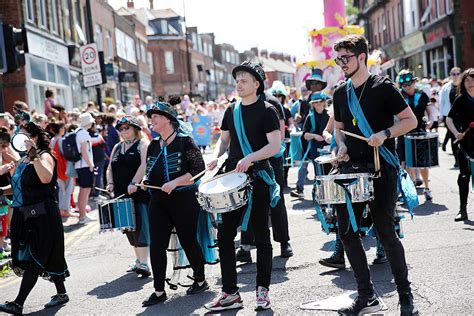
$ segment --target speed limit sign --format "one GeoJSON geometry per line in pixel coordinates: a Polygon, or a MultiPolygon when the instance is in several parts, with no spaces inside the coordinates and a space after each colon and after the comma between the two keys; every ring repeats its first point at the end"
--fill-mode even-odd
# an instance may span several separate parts
{"type": "Polygon", "coordinates": [[[100,64],[98,56],[97,45],[94,43],[80,47],[80,51],[82,71],[83,75],[87,75],[92,74],[99,72],[100,72],[100,64]]]}

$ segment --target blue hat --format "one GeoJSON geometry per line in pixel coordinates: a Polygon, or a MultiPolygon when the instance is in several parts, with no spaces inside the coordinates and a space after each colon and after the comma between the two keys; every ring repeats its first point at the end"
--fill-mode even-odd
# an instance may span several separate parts
{"type": "Polygon", "coordinates": [[[178,121],[178,114],[177,110],[173,106],[168,103],[164,102],[156,101],[150,107],[146,113],[149,118],[153,114],[157,114],[165,116],[169,119],[176,124],[176,123],[180,123],[178,121]]]}
{"type": "Polygon", "coordinates": [[[312,93],[310,98],[309,103],[316,102],[326,101],[328,98],[328,96],[323,92],[315,92],[317,93],[312,93]]]}
{"type": "Polygon", "coordinates": [[[305,83],[309,91],[312,80],[313,81],[315,81],[320,82],[322,85],[322,89],[325,89],[327,85],[327,83],[323,78],[323,72],[322,70],[317,68],[313,68],[312,71],[311,77],[308,78],[305,83]]]}

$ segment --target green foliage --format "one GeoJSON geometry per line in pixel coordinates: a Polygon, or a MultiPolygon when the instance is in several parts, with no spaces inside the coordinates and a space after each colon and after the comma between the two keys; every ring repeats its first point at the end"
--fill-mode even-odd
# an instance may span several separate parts
{"type": "Polygon", "coordinates": [[[351,0],[345,0],[346,17],[348,17],[352,15],[357,15],[359,12],[358,8],[354,6],[353,5],[353,1],[351,0]]]}

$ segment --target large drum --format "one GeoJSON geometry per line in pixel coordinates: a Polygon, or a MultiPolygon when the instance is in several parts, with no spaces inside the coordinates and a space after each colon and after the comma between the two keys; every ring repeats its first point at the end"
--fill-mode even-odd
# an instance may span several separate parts
{"type": "Polygon", "coordinates": [[[129,198],[114,200],[98,204],[98,208],[100,224],[100,231],[112,230],[134,231],[136,226],[135,222],[135,212],[133,199],[129,198]]]}
{"type": "Polygon", "coordinates": [[[406,166],[410,168],[422,168],[438,166],[439,165],[438,156],[438,133],[422,133],[411,133],[404,136],[405,140],[405,150],[406,166]]]}
{"type": "Polygon", "coordinates": [[[349,192],[352,203],[357,203],[370,201],[374,199],[373,179],[373,175],[368,173],[355,173],[351,174],[339,174],[316,176],[314,187],[314,201],[321,205],[328,204],[346,204],[346,189],[349,192]]]}
{"type": "Polygon", "coordinates": [[[250,181],[248,175],[244,173],[231,172],[231,173],[221,175],[200,184],[198,189],[197,196],[198,201],[202,208],[208,212],[213,213],[226,213],[237,209],[247,204],[250,185],[250,181]]]}

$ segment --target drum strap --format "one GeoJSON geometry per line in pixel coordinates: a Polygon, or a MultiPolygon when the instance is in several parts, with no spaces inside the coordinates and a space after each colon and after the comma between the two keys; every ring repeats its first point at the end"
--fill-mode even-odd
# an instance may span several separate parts
{"type": "MultiPolygon", "coordinates": [[[[233,114],[236,133],[244,156],[247,156],[253,152],[252,148],[245,133],[243,122],[241,106],[240,100],[235,106],[233,114]]],[[[276,206],[280,199],[280,187],[276,181],[273,169],[270,169],[270,173],[265,170],[258,170],[257,172],[258,176],[264,180],[269,186],[270,201],[270,205],[272,208],[276,206]]],[[[244,214],[242,225],[242,231],[246,231],[250,217],[251,208],[252,204],[252,195],[249,191],[249,197],[247,205],[247,209],[244,214]]]]}
{"type": "MultiPolygon", "coordinates": [[[[401,193],[410,212],[412,219],[413,217],[413,210],[419,203],[416,189],[412,181],[409,181],[408,175],[404,169],[400,168],[400,163],[398,157],[388,150],[385,145],[379,147],[380,153],[386,162],[391,166],[397,170],[398,178],[398,188],[401,193]]],[[[368,138],[374,133],[367,120],[363,112],[352,85],[351,79],[348,79],[346,85],[346,89],[348,104],[351,113],[355,119],[360,130],[365,137],[368,138]]]]}
{"type": "MultiPolygon", "coordinates": [[[[319,203],[314,203],[316,213],[321,223],[323,229],[326,233],[328,236],[330,232],[329,230],[329,227],[323,214],[321,207],[319,203]]],[[[313,201],[315,201],[314,194],[314,188],[313,191],[313,201]]],[[[316,180],[313,186],[315,187],[317,183],[316,180]]]]}
{"type": "Polygon", "coordinates": [[[341,186],[345,192],[346,204],[347,209],[349,217],[349,224],[347,228],[346,233],[349,231],[351,225],[352,227],[354,232],[358,232],[358,227],[353,208],[351,200],[351,196],[350,192],[348,188],[349,186],[357,184],[360,181],[357,178],[349,182],[344,181],[344,183],[338,181],[334,181],[337,185],[341,186]]]}

